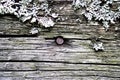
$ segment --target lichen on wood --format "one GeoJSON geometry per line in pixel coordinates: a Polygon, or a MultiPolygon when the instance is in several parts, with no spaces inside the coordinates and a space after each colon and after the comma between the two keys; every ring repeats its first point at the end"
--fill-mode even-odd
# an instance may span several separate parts
{"type": "Polygon", "coordinates": [[[10,14],[14,15],[18,18],[23,22],[30,21],[28,22],[32,24],[35,23],[40,24],[45,27],[49,27],[54,26],[54,23],[51,17],[48,17],[48,15],[52,15],[50,11],[52,10],[47,6],[49,6],[47,0],[45,0],[41,2],[38,3],[40,4],[33,3],[33,1],[31,0],[2,0],[0,3],[0,14],[4,15],[6,14],[10,14]],[[42,17],[41,17],[38,15],[39,11],[42,11],[46,14],[42,17]],[[43,19],[45,20],[40,20],[43,19]]]}
{"type": "Polygon", "coordinates": [[[117,10],[117,11],[112,10],[111,7],[114,2],[115,1],[117,0],[92,0],[94,1],[88,0],[73,0],[73,6],[75,10],[76,10],[82,7],[83,8],[85,9],[83,13],[82,11],[82,15],[83,15],[90,21],[94,20],[97,21],[102,22],[102,23],[106,30],[108,30],[108,29],[110,26],[110,24],[115,24],[116,21],[119,17],[120,19],[120,11],[119,6],[117,10]]]}

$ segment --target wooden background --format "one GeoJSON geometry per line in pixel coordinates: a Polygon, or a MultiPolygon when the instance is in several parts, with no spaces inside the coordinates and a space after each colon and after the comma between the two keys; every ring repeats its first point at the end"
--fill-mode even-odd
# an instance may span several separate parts
{"type": "MultiPolygon", "coordinates": [[[[102,26],[102,25],[98,24],[94,22],[87,22],[84,17],[80,15],[81,10],[77,11],[79,12],[74,12],[71,6],[72,1],[70,0],[54,0],[53,7],[52,5],[53,11],[59,13],[59,16],[60,20],[56,22],[55,26],[49,30],[47,29],[38,28],[40,32],[37,37],[13,37],[7,36],[9,37],[2,36],[5,35],[32,35],[29,33],[31,28],[28,23],[23,24],[23,23],[13,16],[12,15],[0,16],[0,36],[1,34],[0,43],[0,80],[120,80],[120,24],[119,22],[114,25],[111,25],[110,29],[106,32],[102,26]],[[90,38],[94,36],[96,37],[100,37],[102,42],[103,42],[105,48],[105,52],[95,52],[90,45],[92,43],[91,42],[90,38]],[[59,46],[55,44],[53,37],[58,36],[60,35],[63,36],[69,40],[63,45],[59,46]],[[77,20],[77,18],[80,18],[80,21],[77,20]],[[62,10],[59,9],[62,8],[62,10]]],[[[120,1],[119,1],[114,4],[113,8],[119,5],[120,5],[120,1]]]]}

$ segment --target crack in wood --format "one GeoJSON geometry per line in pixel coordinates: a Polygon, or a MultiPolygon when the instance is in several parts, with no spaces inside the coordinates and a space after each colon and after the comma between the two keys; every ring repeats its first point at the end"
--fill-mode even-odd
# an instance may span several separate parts
{"type": "Polygon", "coordinates": [[[27,70],[9,70],[11,69],[7,70],[8,69],[4,70],[0,70],[0,72],[10,72],[15,71],[15,72],[19,71],[17,72],[21,71],[25,71],[23,72],[28,71],[90,71],[103,72],[120,72],[120,71],[116,71],[106,70],[91,70],[87,69],[89,70],[81,69],[53,69],[55,70],[47,69],[42,69],[30,70],[25,69],[27,70]]]}
{"type": "Polygon", "coordinates": [[[45,61],[31,60],[0,60],[0,62],[32,62],[39,63],[37,62],[44,63],[57,63],[70,64],[83,64],[87,65],[85,64],[90,65],[107,65],[116,66],[120,66],[120,64],[113,64],[99,63],[86,63],[74,62],[60,61],[45,61]]]}
{"type": "Polygon", "coordinates": [[[25,35],[27,34],[19,35],[10,35],[4,34],[6,35],[0,35],[0,38],[13,37],[38,37],[38,35],[37,34],[25,35]]]}

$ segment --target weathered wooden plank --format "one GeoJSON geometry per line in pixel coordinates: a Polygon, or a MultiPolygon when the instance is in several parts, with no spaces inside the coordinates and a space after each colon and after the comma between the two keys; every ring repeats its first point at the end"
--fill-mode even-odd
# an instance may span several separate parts
{"type": "MultiPolygon", "coordinates": [[[[119,78],[113,78],[99,77],[93,77],[95,76],[88,77],[84,76],[80,77],[76,76],[78,77],[74,77],[70,76],[71,77],[67,76],[63,76],[57,77],[59,76],[51,77],[47,76],[49,77],[25,77],[27,78],[21,77],[0,77],[1,80],[57,80],[55,79],[60,80],[89,80],[87,79],[91,80],[95,79],[99,80],[103,79],[101,80],[119,80],[119,78]]],[[[52,74],[52,73],[51,72],[51,74],[52,74]]]]}
{"type": "Polygon", "coordinates": [[[5,38],[1,38],[0,41],[1,41],[0,46],[0,58],[1,62],[3,60],[26,60],[45,61],[61,61],[83,63],[98,63],[115,64],[120,64],[120,53],[119,55],[120,49],[120,41],[118,40],[113,41],[103,40],[104,45],[105,47],[105,51],[103,52],[94,52],[94,51],[90,45],[91,44],[90,40],[72,40],[61,46],[57,46],[54,42],[54,40],[45,40],[41,37],[37,38],[5,38]]]}
{"type": "MultiPolygon", "coordinates": [[[[0,49],[36,49],[36,48],[38,49],[51,48],[49,47],[53,48],[55,47],[59,48],[60,46],[55,45],[54,40],[54,39],[49,40],[45,40],[43,36],[36,38],[33,37],[29,38],[12,38],[14,37],[10,38],[11,37],[7,38],[0,38],[1,44],[0,49]],[[46,46],[44,47],[39,47],[41,46],[46,46]],[[54,45],[49,45],[52,44],[54,45]],[[31,47],[32,46],[34,47],[31,47]]],[[[85,48],[89,50],[91,50],[90,46],[91,42],[90,40],[83,40],[85,39],[76,40],[71,38],[65,45],[61,46],[62,47],[67,48],[67,47],[71,48],[69,47],[74,48],[80,48],[80,46],[83,48],[85,48]],[[77,43],[79,44],[76,44],[77,43]]],[[[103,41],[105,48],[106,46],[106,51],[108,46],[108,48],[110,47],[114,49],[119,50],[120,40],[102,40],[102,43],[103,41]]]]}
{"type": "Polygon", "coordinates": [[[55,62],[57,63],[53,62],[54,63],[45,61],[43,62],[0,62],[0,71],[36,71],[36,70],[40,71],[38,70],[43,71],[93,71],[100,72],[98,71],[103,72],[101,71],[106,72],[115,72],[120,74],[120,65],[109,65],[103,64],[105,65],[101,64],[97,65],[98,64],[90,64],[92,65],[88,64],[74,64],[70,63],[72,64],[68,63],[59,63],[55,62]]]}
{"type": "Polygon", "coordinates": [[[31,78],[35,80],[40,80],[38,79],[42,80],[40,79],[47,80],[45,79],[50,80],[54,80],[52,79],[57,80],[55,79],[59,80],[63,79],[61,80],[68,80],[66,79],[71,80],[78,80],[82,79],[89,80],[87,79],[96,80],[94,79],[102,80],[100,79],[107,80],[118,80],[120,79],[118,74],[118,77],[116,73],[115,75],[114,71],[113,73],[109,72],[103,72],[89,71],[71,71],[73,72],[69,71],[24,71],[26,72],[22,71],[16,71],[18,72],[14,71],[15,72],[8,71],[10,72],[4,72],[0,73],[1,75],[1,77],[21,77],[26,78],[30,79],[28,78],[32,79],[31,78]]]}
{"type": "Polygon", "coordinates": [[[66,62],[70,63],[68,62],[73,63],[95,63],[110,64],[118,64],[119,66],[120,62],[120,57],[119,57],[120,55],[118,51],[118,53],[114,51],[113,52],[109,53],[111,52],[101,53],[95,54],[87,52],[85,53],[86,52],[82,53],[83,52],[79,53],[74,53],[74,51],[72,55],[72,53],[63,53],[65,52],[61,53],[57,52],[51,53],[54,51],[49,52],[51,51],[47,52],[49,51],[41,51],[43,52],[36,50],[38,51],[32,50],[9,50],[1,53],[4,54],[0,56],[0,61],[12,61],[10,60],[15,61],[25,61],[23,60],[28,61],[51,61],[55,62],[54,61],[66,62]],[[113,53],[114,52],[114,55],[113,53]]]}
{"type": "MultiPolygon", "coordinates": [[[[82,11],[82,9],[80,10],[76,13],[72,8],[72,0],[54,0],[55,2],[53,6],[52,5],[53,10],[59,14],[60,21],[56,22],[55,26],[49,31],[48,29],[44,29],[38,28],[41,32],[40,31],[39,37],[23,38],[15,38],[11,37],[7,38],[0,38],[0,80],[97,80],[120,80],[120,42],[120,38],[119,23],[111,26],[107,33],[101,26],[96,23],[92,22],[87,22],[80,14],[82,11]],[[94,52],[94,51],[90,45],[91,43],[90,38],[93,36],[100,37],[103,43],[105,48],[105,52],[94,52]],[[55,44],[53,39],[48,39],[48,38],[52,38],[59,35],[61,35],[70,40],[63,45],[61,46],[58,46],[55,44]],[[80,21],[77,19],[80,18],[80,21]],[[45,40],[46,37],[47,39],[45,40]]],[[[29,34],[29,30],[31,29],[30,25],[25,23],[25,24],[21,23],[18,19],[13,17],[14,16],[1,16],[0,21],[0,34],[15,34],[19,35],[24,34],[29,34]]],[[[43,16],[43,13],[40,12],[40,15],[43,16]]],[[[114,5],[119,5],[115,3],[114,5]]]]}
{"type": "Polygon", "coordinates": [[[116,33],[114,29],[111,29],[107,32],[105,31],[103,27],[89,26],[82,24],[74,26],[65,25],[67,26],[63,25],[57,25],[49,32],[50,31],[46,32],[45,31],[41,32],[42,35],[48,38],[52,38],[52,37],[60,35],[66,38],[70,38],[83,39],[88,39],[94,36],[103,38],[104,39],[114,39],[118,37],[119,35],[118,34],[119,32],[116,33]]]}
{"type": "Polygon", "coordinates": [[[18,21],[20,20],[12,16],[1,16],[0,21],[0,32],[1,34],[0,35],[17,35],[15,34],[20,35],[29,34],[30,28],[31,27],[27,26],[20,21],[18,21]]]}
{"type": "MultiPolygon", "coordinates": [[[[40,32],[40,34],[38,35],[43,36],[50,38],[54,37],[55,36],[61,35],[67,38],[74,38],[87,39],[91,37],[92,36],[97,34],[98,38],[99,36],[105,39],[115,39],[117,36],[119,39],[119,31],[115,32],[115,28],[113,27],[112,26],[108,32],[105,32],[104,27],[103,29],[100,25],[98,28],[98,25],[93,24],[95,23],[91,23],[87,25],[82,23],[83,24],[75,23],[75,24],[71,22],[60,22],[58,23],[53,27],[51,31],[50,31],[46,29],[43,29],[39,28],[40,32]],[[71,36],[68,35],[71,34],[71,36]],[[47,32],[45,31],[47,30],[47,32]],[[70,24],[71,23],[73,24],[70,24]]],[[[18,35],[22,35],[27,34],[25,35],[30,35],[30,31],[31,27],[27,26],[24,24],[20,22],[16,21],[15,22],[16,18],[13,22],[12,19],[12,18],[7,17],[9,18],[7,21],[3,21],[3,19],[0,23],[1,26],[0,31],[2,32],[0,32],[2,35],[5,34],[18,35]]],[[[5,18],[4,20],[6,20],[5,18]]],[[[69,20],[71,20],[70,18],[69,20]]]]}
{"type": "MultiPolygon", "coordinates": [[[[103,27],[97,24],[98,23],[90,22],[86,22],[86,21],[83,16],[78,15],[80,14],[75,14],[75,12],[71,13],[70,14],[70,10],[74,11],[73,10],[70,5],[72,4],[68,4],[64,3],[65,4],[59,4],[59,7],[58,4],[55,4],[54,8],[59,11],[56,12],[59,12],[61,10],[57,9],[61,7],[61,6],[68,5],[64,7],[66,8],[62,10],[61,11],[62,11],[64,11],[60,13],[59,17],[61,20],[57,22],[53,29],[47,33],[47,32],[44,31],[47,29],[43,29],[39,28],[39,30],[42,32],[40,33],[45,35],[43,36],[50,37],[56,36],[61,34],[60,33],[66,37],[79,38],[87,39],[88,38],[92,36],[92,35],[96,35],[96,34],[101,37],[107,39],[115,39],[116,37],[119,38],[119,31],[115,32],[116,26],[119,24],[112,26],[111,27],[108,32],[104,32],[106,31],[102,28],[103,27]],[[80,18],[80,22],[78,22],[77,18],[80,18]],[[64,12],[65,13],[64,15],[60,14],[63,13],[64,12]],[[72,36],[69,36],[70,32],[72,36]],[[68,12],[69,14],[66,13],[68,12]]],[[[2,16],[0,20],[0,33],[3,34],[14,34],[12,35],[17,34],[17,35],[26,34],[30,34],[29,32],[31,28],[32,27],[27,26],[26,23],[24,25],[23,23],[19,21],[20,20],[12,16],[2,16]]],[[[77,13],[79,13],[78,11],[77,13]]]]}

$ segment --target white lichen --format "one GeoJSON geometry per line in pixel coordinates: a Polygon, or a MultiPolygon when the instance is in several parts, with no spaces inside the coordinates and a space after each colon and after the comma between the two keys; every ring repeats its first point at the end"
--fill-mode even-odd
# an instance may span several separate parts
{"type": "Polygon", "coordinates": [[[91,44],[92,48],[96,51],[104,51],[104,49],[103,42],[99,39],[97,37],[93,37],[92,39],[91,37],[91,44]]]}
{"type": "MultiPolygon", "coordinates": [[[[54,21],[53,23],[52,19],[48,18],[50,19],[45,19],[44,18],[45,18],[46,15],[46,18],[47,18],[48,13],[49,14],[51,15],[50,13],[51,9],[48,8],[48,4],[46,0],[44,0],[42,4],[38,5],[34,3],[31,4],[32,0],[2,0],[0,3],[0,14],[4,15],[5,14],[10,14],[14,15],[18,18],[23,22],[30,21],[30,23],[33,23],[38,22],[38,24],[41,24],[45,27],[49,27],[54,26],[54,21]],[[44,19],[44,22],[44,23],[42,22],[41,17],[39,21],[39,17],[38,14],[40,10],[44,11],[45,13],[45,14],[43,18],[42,18],[43,20],[44,19]],[[48,24],[44,24],[45,23],[46,23],[48,24]]],[[[54,15],[53,17],[55,17],[54,15]]]]}
{"type": "Polygon", "coordinates": [[[101,42],[97,42],[93,44],[93,49],[96,51],[104,51],[103,43],[101,42]]]}
{"type": "Polygon", "coordinates": [[[58,14],[54,13],[53,13],[50,15],[54,18],[58,18],[58,14]]]}
{"type": "Polygon", "coordinates": [[[40,9],[44,11],[46,14],[46,15],[50,14],[51,10],[50,8],[49,10],[49,6],[47,2],[48,1],[43,1],[41,5],[40,4],[40,9]]]}
{"type": "Polygon", "coordinates": [[[36,28],[32,28],[30,31],[31,34],[38,34],[39,32],[40,31],[36,28]]]}
{"type": "Polygon", "coordinates": [[[115,24],[116,19],[119,18],[120,18],[120,8],[119,6],[118,11],[113,11],[110,6],[111,4],[112,6],[113,0],[94,0],[90,2],[86,2],[85,0],[73,0],[73,4],[75,9],[77,9],[81,7],[82,7],[86,10],[85,11],[81,13],[89,20],[102,21],[102,23],[106,30],[109,28],[110,24],[115,24]],[[84,7],[83,5],[84,3],[84,7]]]}
{"type": "Polygon", "coordinates": [[[51,27],[55,24],[52,20],[51,18],[47,17],[41,17],[38,19],[38,23],[39,23],[46,27],[47,29],[47,27],[51,27]]]}
{"type": "Polygon", "coordinates": [[[76,10],[80,8],[82,6],[83,7],[87,6],[85,1],[83,0],[73,0],[74,11],[75,10],[76,10]]]}

